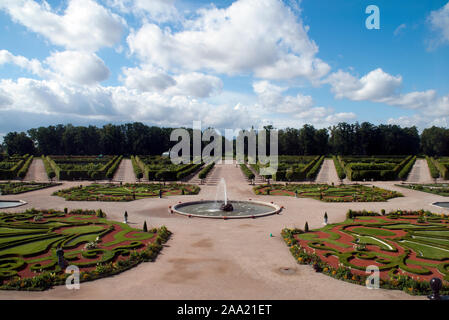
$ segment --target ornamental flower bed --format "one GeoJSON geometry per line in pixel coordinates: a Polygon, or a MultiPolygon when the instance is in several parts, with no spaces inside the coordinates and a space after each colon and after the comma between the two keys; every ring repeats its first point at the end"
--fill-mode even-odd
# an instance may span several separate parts
{"type": "Polygon", "coordinates": [[[9,182],[5,183],[0,183],[0,190],[2,195],[19,194],[32,191],[38,190],[55,186],[60,185],[59,183],[46,183],[26,182],[9,182]]]}
{"type": "Polygon", "coordinates": [[[325,184],[290,184],[286,185],[276,184],[270,185],[260,185],[253,188],[256,195],[297,196],[301,198],[311,198],[325,202],[383,202],[396,197],[402,197],[403,195],[399,192],[387,190],[376,187],[370,187],[362,185],[346,185],[332,186],[325,184]]]}
{"type": "Polygon", "coordinates": [[[186,195],[194,195],[199,193],[200,189],[198,186],[193,185],[170,183],[172,184],[164,184],[155,183],[151,184],[94,184],[87,186],[82,186],[56,191],[53,195],[62,197],[69,201],[115,201],[124,202],[137,200],[152,197],[159,197],[161,191],[163,196],[186,195]]]}
{"type": "Polygon", "coordinates": [[[167,241],[171,233],[164,227],[146,232],[131,228],[125,224],[107,220],[102,210],[94,211],[76,210],[66,213],[50,210],[39,211],[32,209],[22,213],[0,214],[0,289],[31,290],[44,290],[56,285],[64,284],[68,275],[59,267],[56,252],[57,247],[63,248],[66,265],[76,265],[80,270],[80,282],[89,281],[113,275],[124,271],[144,261],[153,261],[162,248],[162,244],[167,241]]]}
{"type": "Polygon", "coordinates": [[[366,268],[371,265],[378,266],[380,273],[380,287],[390,289],[401,289],[411,294],[422,295],[431,293],[429,282],[434,276],[443,279],[443,294],[449,294],[449,216],[425,211],[395,211],[383,216],[377,213],[364,211],[356,212],[350,210],[347,215],[348,219],[343,223],[328,225],[323,228],[309,232],[298,230],[283,229],[282,235],[292,254],[300,264],[314,264],[318,270],[333,277],[361,285],[365,285],[367,278],[366,268]]]}

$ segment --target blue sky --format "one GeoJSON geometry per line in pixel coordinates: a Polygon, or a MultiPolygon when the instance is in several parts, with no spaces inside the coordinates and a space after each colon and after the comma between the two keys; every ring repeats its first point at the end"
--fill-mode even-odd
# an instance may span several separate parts
{"type": "Polygon", "coordinates": [[[1,0],[0,6],[0,135],[37,126],[64,123],[99,125],[135,121],[170,127],[189,126],[195,121],[218,128],[245,128],[273,124],[276,128],[297,127],[309,123],[321,128],[343,121],[399,124],[403,126],[417,125],[420,129],[434,125],[447,127],[449,118],[449,4],[447,0],[420,1],[356,0],[335,1],[315,0],[248,0],[226,1],[161,0],[34,0],[1,0]],[[368,15],[364,12],[368,5],[376,5],[380,11],[380,30],[369,30],[364,26],[368,15]]]}

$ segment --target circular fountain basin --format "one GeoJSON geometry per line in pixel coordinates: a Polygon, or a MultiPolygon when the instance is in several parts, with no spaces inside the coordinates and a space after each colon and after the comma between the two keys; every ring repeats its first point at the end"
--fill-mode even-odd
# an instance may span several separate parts
{"type": "Polygon", "coordinates": [[[449,209],[449,202],[436,202],[432,203],[432,205],[442,208],[449,209]]]}
{"type": "Polygon", "coordinates": [[[224,211],[220,210],[220,207],[224,202],[205,201],[198,201],[182,203],[175,205],[172,209],[174,213],[185,215],[191,217],[213,218],[220,219],[226,218],[229,219],[233,219],[252,218],[271,215],[279,213],[282,209],[280,207],[274,204],[258,201],[227,201],[231,203],[234,209],[233,211],[224,211]]]}
{"type": "Polygon", "coordinates": [[[26,202],[21,200],[0,200],[0,209],[12,208],[24,205],[26,204],[26,202]]]}

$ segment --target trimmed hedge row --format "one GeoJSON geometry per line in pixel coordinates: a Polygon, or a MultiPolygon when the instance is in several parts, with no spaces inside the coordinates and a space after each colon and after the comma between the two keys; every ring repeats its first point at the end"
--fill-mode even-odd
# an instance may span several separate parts
{"type": "Polygon", "coordinates": [[[44,164],[44,165],[48,178],[51,180],[56,177],[56,174],[54,170],[49,161],[48,157],[45,157],[43,154],[41,157],[44,164]]]}
{"type": "Polygon", "coordinates": [[[123,158],[123,156],[119,156],[108,170],[106,174],[106,176],[108,179],[112,179],[115,173],[123,158]]]}
{"type": "Polygon", "coordinates": [[[205,179],[210,172],[213,168],[215,166],[215,162],[212,162],[212,163],[208,165],[203,169],[201,171],[199,174],[199,178],[201,179],[205,179]]]}
{"type": "Polygon", "coordinates": [[[449,171],[446,165],[441,163],[437,160],[432,157],[432,161],[436,167],[439,171],[441,177],[446,180],[449,179],[449,171]]]}
{"type": "Polygon", "coordinates": [[[0,169],[0,180],[9,180],[17,178],[19,170],[23,167],[25,163],[25,159],[29,158],[30,157],[28,154],[24,156],[23,155],[22,159],[17,162],[12,168],[8,169],[0,169]]]}
{"type": "Polygon", "coordinates": [[[136,159],[136,157],[132,156],[131,155],[131,160],[134,172],[137,179],[139,180],[143,178],[143,172],[136,159]]]}
{"type": "Polygon", "coordinates": [[[24,179],[33,160],[34,156],[32,155],[30,156],[29,156],[27,160],[26,160],[24,164],[18,172],[17,175],[20,179],[24,179]]]}
{"type": "MultiPolygon", "coordinates": [[[[99,170],[65,170],[61,169],[55,161],[49,156],[46,156],[47,160],[54,171],[56,176],[58,180],[69,180],[84,179],[88,180],[92,179],[94,180],[98,180],[106,178],[109,170],[118,160],[122,156],[115,156],[110,160],[99,170]]],[[[111,174],[113,175],[115,171],[111,174]]]]}
{"type": "Polygon", "coordinates": [[[248,168],[246,164],[240,164],[240,167],[243,173],[249,181],[250,180],[251,180],[255,178],[255,176],[253,172],[248,168]]]}
{"type": "Polygon", "coordinates": [[[433,162],[432,158],[426,156],[426,160],[429,168],[430,173],[432,178],[436,179],[439,178],[440,175],[439,171],[433,162]]]}
{"type": "Polygon", "coordinates": [[[285,175],[284,179],[279,179],[282,178],[282,171],[278,171],[276,174],[276,180],[278,181],[285,180],[285,179],[289,181],[298,181],[305,180],[307,179],[307,175],[312,168],[319,162],[321,158],[320,156],[316,156],[314,159],[305,166],[299,169],[294,170],[291,168],[286,171],[285,170],[285,175]]]}
{"type": "Polygon", "coordinates": [[[306,175],[306,178],[310,180],[311,180],[315,179],[324,161],[325,157],[326,156],[321,156],[320,158],[310,170],[306,175]]]}
{"type": "Polygon", "coordinates": [[[181,171],[177,172],[176,176],[177,180],[180,180],[190,175],[195,172],[203,166],[203,164],[201,163],[199,164],[191,164],[185,169],[181,171]]]}
{"type": "Polygon", "coordinates": [[[345,170],[348,178],[353,181],[360,181],[366,179],[381,180],[385,181],[386,180],[396,180],[401,170],[411,161],[415,158],[411,155],[405,158],[392,169],[390,170],[353,170],[351,164],[345,165],[345,170]]]}
{"type": "Polygon", "coordinates": [[[416,161],[417,156],[414,156],[400,171],[398,175],[399,179],[406,179],[409,174],[409,173],[414,165],[416,161]]]}
{"type": "Polygon", "coordinates": [[[340,160],[340,156],[336,157],[337,156],[333,156],[334,165],[338,175],[339,179],[344,180],[342,179],[346,178],[346,173],[341,164],[340,160]]]}

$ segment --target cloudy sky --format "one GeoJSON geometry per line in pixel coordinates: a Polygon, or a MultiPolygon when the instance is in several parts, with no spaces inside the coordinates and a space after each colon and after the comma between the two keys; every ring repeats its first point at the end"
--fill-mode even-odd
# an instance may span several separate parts
{"type": "Polygon", "coordinates": [[[0,0],[0,135],[10,131],[21,131],[37,126],[64,123],[80,125],[139,121],[152,125],[171,126],[192,126],[193,121],[201,120],[204,126],[220,128],[243,128],[273,124],[276,128],[298,127],[308,122],[320,128],[343,121],[351,122],[394,123],[422,128],[433,125],[447,126],[449,121],[449,3],[445,0],[420,1],[356,0],[332,1],[322,0],[76,0],[0,0]],[[366,6],[376,4],[380,10],[380,30],[368,30],[365,26],[366,6]]]}

